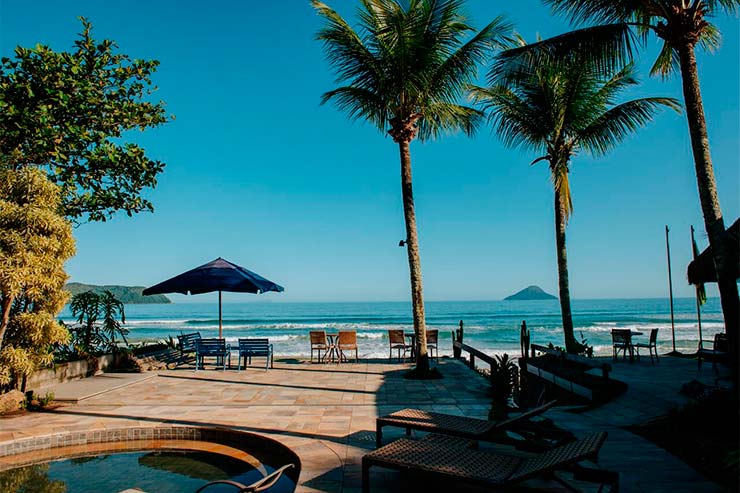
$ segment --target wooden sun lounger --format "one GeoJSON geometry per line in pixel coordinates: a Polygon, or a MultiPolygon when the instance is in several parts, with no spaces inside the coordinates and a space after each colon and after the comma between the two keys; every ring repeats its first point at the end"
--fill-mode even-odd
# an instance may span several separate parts
{"type": "Polygon", "coordinates": [[[554,400],[504,421],[494,421],[471,418],[441,413],[429,412],[416,409],[406,409],[376,418],[376,445],[379,449],[382,445],[382,429],[386,426],[405,428],[408,436],[413,430],[444,434],[477,440],[485,440],[490,439],[500,432],[511,429],[544,412],[556,404],[554,400]]]}
{"type": "Polygon", "coordinates": [[[375,466],[414,473],[433,478],[442,478],[482,486],[487,489],[511,488],[530,479],[539,478],[553,479],[573,491],[579,491],[557,473],[561,471],[571,471],[575,478],[603,485],[608,483],[611,493],[618,492],[618,473],[582,467],[578,463],[586,460],[597,461],[599,451],[607,436],[607,432],[599,432],[584,439],[572,442],[543,453],[526,456],[483,451],[437,443],[433,440],[412,440],[403,438],[365,455],[362,460],[363,493],[368,493],[370,489],[370,467],[375,466]]]}

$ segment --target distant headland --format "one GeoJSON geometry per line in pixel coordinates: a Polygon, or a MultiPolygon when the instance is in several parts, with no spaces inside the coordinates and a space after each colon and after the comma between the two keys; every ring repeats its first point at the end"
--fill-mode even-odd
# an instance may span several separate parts
{"type": "Polygon", "coordinates": [[[558,298],[547,293],[539,287],[534,285],[532,285],[514,294],[504,298],[504,301],[517,300],[554,300],[558,298]]]}
{"type": "Polygon", "coordinates": [[[111,292],[118,299],[126,304],[167,304],[172,301],[164,295],[157,295],[143,296],[142,292],[145,287],[141,286],[98,285],[91,285],[82,283],[72,282],[66,285],[65,289],[73,295],[89,291],[101,292],[107,290],[111,292]]]}

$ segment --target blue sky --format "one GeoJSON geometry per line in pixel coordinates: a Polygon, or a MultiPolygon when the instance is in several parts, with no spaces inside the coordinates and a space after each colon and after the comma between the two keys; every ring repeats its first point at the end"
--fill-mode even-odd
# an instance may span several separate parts
{"type": "MultiPolygon", "coordinates": [[[[397,148],[389,138],[363,122],[350,123],[335,107],[318,105],[321,93],[334,87],[333,77],[314,36],[321,23],[307,0],[263,2],[159,0],[155,2],[39,1],[31,8],[22,2],[0,2],[0,52],[7,57],[16,45],[48,44],[57,49],[69,49],[80,28],[76,15],[91,19],[96,37],[114,39],[125,54],[162,62],[153,80],[174,121],[158,129],[133,136],[155,158],[168,163],[156,189],[146,194],[155,206],[155,214],[121,215],[106,223],[85,224],[76,229],[78,255],[67,264],[72,280],[100,284],[150,285],[222,255],[287,287],[285,293],[261,297],[278,301],[408,300],[409,293],[406,255],[397,243],[404,236],[397,148]]],[[[528,167],[534,156],[531,152],[506,150],[485,127],[472,139],[459,135],[411,147],[425,295],[428,300],[496,300],[533,283],[555,294],[557,285],[551,186],[545,166],[528,167]]],[[[685,116],[667,112],[604,159],[574,158],[571,179],[575,211],[567,230],[572,298],[667,297],[664,225],[671,226],[675,295],[692,296],[694,290],[685,283],[685,267],[690,258],[689,225],[696,225],[700,247],[706,246],[685,116]]],[[[715,55],[699,54],[703,93],[721,204],[728,225],[739,215],[739,26],[736,17],[716,20],[724,35],[723,47],[715,55]]],[[[506,13],[526,39],[565,32],[567,25],[538,1],[500,2],[469,0],[467,10],[478,28],[499,14],[506,13]]],[[[629,96],[660,95],[681,98],[680,80],[659,81],[646,74],[659,45],[653,38],[641,61],[642,86],[629,96]]],[[[356,1],[338,0],[328,3],[352,18],[356,1]]],[[[230,295],[226,300],[245,301],[244,295],[230,295]]],[[[209,294],[191,300],[211,301],[209,294]]]]}

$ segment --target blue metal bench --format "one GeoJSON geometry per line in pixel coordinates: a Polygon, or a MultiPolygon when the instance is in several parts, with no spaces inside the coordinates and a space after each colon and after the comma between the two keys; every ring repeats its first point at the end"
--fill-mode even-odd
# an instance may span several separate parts
{"type": "Polygon", "coordinates": [[[216,365],[222,365],[224,370],[226,369],[226,361],[227,357],[230,365],[231,350],[230,345],[227,345],[225,339],[213,338],[205,338],[203,339],[199,339],[196,344],[196,371],[203,366],[205,356],[206,357],[216,357],[216,365]]]}
{"type": "Polygon", "coordinates": [[[196,349],[197,341],[201,340],[201,336],[200,332],[194,332],[196,333],[181,334],[177,336],[180,355],[179,363],[183,363],[185,361],[185,357],[187,353],[195,353],[196,349]]]}
{"type": "Polygon", "coordinates": [[[273,367],[273,345],[269,343],[269,339],[265,338],[238,338],[239,350],[238,369],[241,370],[241,362],[243,357],[245,366],[251,363],[251,357],[266,357],[266,370],[268,367],[273,367]]]}

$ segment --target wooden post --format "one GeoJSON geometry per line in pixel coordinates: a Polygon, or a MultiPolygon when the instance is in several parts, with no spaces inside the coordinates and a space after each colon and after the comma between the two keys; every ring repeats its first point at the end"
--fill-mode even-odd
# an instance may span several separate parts
{"type": "Polygon", "coordinates": [[[667,253],[668,273],[669,286],[670,308],[671,315],[672,337],[673,348],[672,353],[676,353],[675,325],[674,322],[674,305],[673,300],[672,281],[671,262],[669,240],[669,229],[667,225],[665,226],[666,248],[667,253]]]}
{"type": "MultiPolygon", "coordinates": [[[[459,328],[453,334],[453,340],[454,340],[461,344],[463,343],[463,320],[459,320],[459,328]]],[[[458,358],[462,357],[462,350],[453,344],[453,357],[458,358]]]]}

